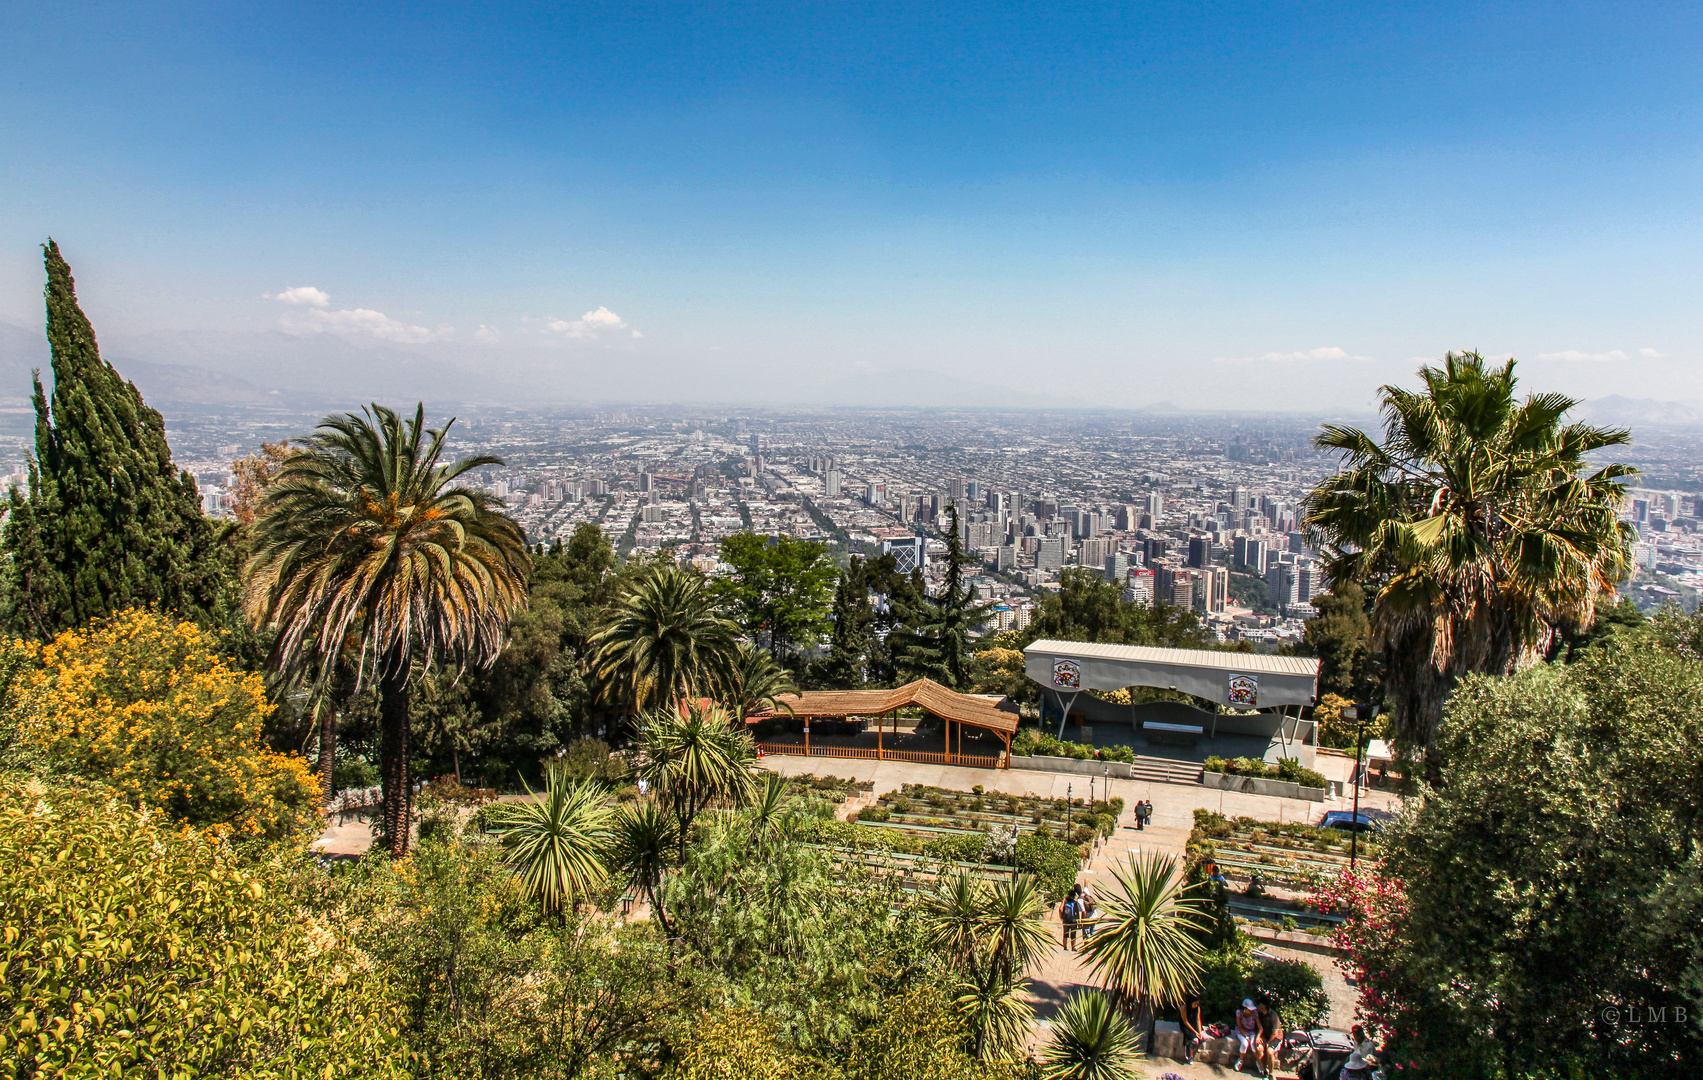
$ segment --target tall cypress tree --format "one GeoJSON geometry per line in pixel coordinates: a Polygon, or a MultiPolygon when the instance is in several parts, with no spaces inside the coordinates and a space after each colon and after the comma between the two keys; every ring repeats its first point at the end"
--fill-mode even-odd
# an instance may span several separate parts
{"type": "Polygon", "coordinates": [[[54,378],[51,402],[36,371],[34,384],[36,455],[30,466],[28,498],[13,490],[3,537],[7,558],[3,618],[13,632],[43,637],[128,607],[155,606],[204,623],[222,622],[228,615],[225,585],[230,561],[221,533],[203,516],[194,479],[173,466],[161,416],[99,355],[94,331],[77,303],[70,269],[51,238],[45,246],[47,332],[54,378]]]}

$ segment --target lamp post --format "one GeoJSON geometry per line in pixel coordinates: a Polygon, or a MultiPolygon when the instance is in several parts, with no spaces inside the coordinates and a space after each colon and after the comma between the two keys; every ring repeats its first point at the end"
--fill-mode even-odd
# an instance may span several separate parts
{"type": "Polygon", "coordinates": [[[1359,815],[1360,791],[1363,780],[1363,731],[1365,722],[1375,718],[1378,708],[1377,704],[1367,703],[1357,703],[1354,707],[1356,726],[1356,751],[1353,776],[1354,788],[1354,805],[1351,835],[1351,871],[1357,867],[1357,840],[1361,825],[1359,815]]]}

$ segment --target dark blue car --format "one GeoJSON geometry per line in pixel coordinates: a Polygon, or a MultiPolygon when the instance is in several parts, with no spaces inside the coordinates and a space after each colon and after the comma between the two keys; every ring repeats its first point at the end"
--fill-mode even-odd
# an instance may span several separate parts
{"type": "Polygon", "coordinates": [[[1329,811],[1319,825],[1351,832],[1365,832],[1380,827],[1380,823],[1363,812],[1357,814],[1352,811],[1329,811]]]}

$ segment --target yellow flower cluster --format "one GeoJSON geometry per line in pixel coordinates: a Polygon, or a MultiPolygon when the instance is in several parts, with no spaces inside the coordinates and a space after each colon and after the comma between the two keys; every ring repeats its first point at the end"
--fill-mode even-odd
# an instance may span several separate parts
{"type": "Polygon", "coordinates": [[[64,632],[45,646],[13,639],[2,646],[20,666],[10,704],[20,739],[42,751],[59,768],[112,785],[140,805],[156,807],[183,821],[251,837],[279,837],[307,825],[319,790],[311,770],[303,757],[271,751],[262,740],[263,723],[271,711],[260,676],[234,669],[216,652],[217,638],[196,626],[144,610],[129,610],[85,630],[64,632]]]}

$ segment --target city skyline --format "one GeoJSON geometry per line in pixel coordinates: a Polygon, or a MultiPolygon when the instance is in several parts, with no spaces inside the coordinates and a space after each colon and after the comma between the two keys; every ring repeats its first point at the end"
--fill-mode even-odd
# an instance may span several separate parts
{"type": "Polygon", "coordinates": [[[1012,405],[1365,411],[1378,388],[1455,348],[1519,358],[1527,383],[1588,398],[1703,399],[1703,330],[1689,295],[1698,262],[1699,19],[1692,9],[1586,6],[1310,9],[1303,14],[1167,7],[1063,10],[1044,20],[1011,8],[834,14],[676,6],[445,12],[314,7],[242,14],[192,5],[148,13],[97,5],[15,12],[0,54],[16,77],[0,90],[1,183],[12,198],[0,224],[0,339],[11,372],[39,333],[39,242],[54,235],[77,267],[82,294],[112,360],[202,368],[265,392],[318,390],[353,401],[406,381],[406,394],[451,400],[1012,405]]]}

